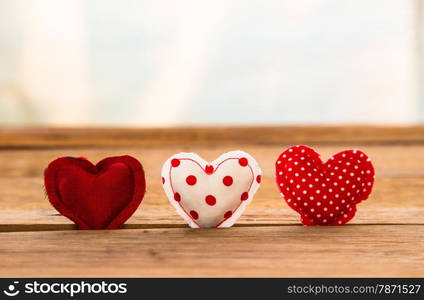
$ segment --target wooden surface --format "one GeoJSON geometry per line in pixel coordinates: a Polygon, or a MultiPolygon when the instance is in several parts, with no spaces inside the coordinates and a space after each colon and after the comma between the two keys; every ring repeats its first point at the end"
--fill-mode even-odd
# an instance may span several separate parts
{"type": "Polygon", "coordinates": [[[403,128],[363,127],[330,127],[206,128],[143,129],[64,129],[6,128],[0,129],[0,276],[266,276],[424,276],[424,127],[403,128]],[[304,142],[314,147],[325,158],[343,149],[356,148],[365,151],[372,159],[376,168],[376,181],[373,194],[367,201],[359,205],[357,216],[347,226],[331,227],[305,227],[300,225],[296,213],[290,210],[280,197],[273,178],[274,160],[287,146],[304,142]],[[50,161],[60,156],[85,156],[95,163],[105,156],[130,154],[142,162],[146,171],[148,191],[140,207],[123,229],[112,231],[77,231],[69,220],[57,214],[46,199],[43,189],[43,170],[50,161]],[[190,229],[176,213],[164,195],[160,182],[160,167],[171,154],[182,151],[193,151],[211,161],[223,152],[238,149],[247,151],[257,159],[264,172],[262,184],[253,201],[233,228],[223,229],[190,229]]]}

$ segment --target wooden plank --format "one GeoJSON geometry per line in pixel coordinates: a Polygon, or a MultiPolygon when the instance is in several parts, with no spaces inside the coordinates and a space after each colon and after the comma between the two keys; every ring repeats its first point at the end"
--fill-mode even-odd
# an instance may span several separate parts
{"type": "MultiPolygon", "coordinates": [[[[180,145],[176,146],[147,148],[143,147],[121,148],[111,147],[90,149],[90,148],[35,149],[5,150],[0,150],[0,178],[31,177],[42,178],[44,169],[50,161],[62,156],[84,156],[94,163],[106,157],[126,154],[131,155],[140,160],[143,165],[150,182],[158,180],[162,165],[172,154],[183,152],[196,152],[205,159],[210,161],[215,159],[221,154],[228,151],[240,149],[249,153],[256,158],[265,176],[273,176],[275,161],[279,154],[289,147],[289,144],[267,146],[259,145],[245,145],[212,147],[180,145]]],[[[424,177],[424,145],[380,145],[342,144],[337,146],[331,145],[310,145],[322,155],[322,159],[326,160],[332,155],[346,149],[360,149],[369,155],[376,169],[376,177],[424,177]]]]}
{"type": "Polygon", "coordinates": [[[226,229],[201,229],[197,230],[181,228],[165,229],[144,229],[105,231],[65,231],[41,232],[0,233],[0,276],[107,276],[253,276],[257,277],[272,276],[336,277],[349,276],[377,277],[406,276],[417,277],[422,276],[424,268],[424,226],[409,225],[397,226],[370,225],[365,226],[348,225],[340,227],[319,227],[283,226],[244,228],[237,227],[226,229]]]}
{"type": "MultiPolygon", "coordinates": [[[[76,229],[73,223],[68,219],[58,214],[53,210],[11,210],[9,211],[0,211],[0,232],[39,231],[49,231],[72,230],[76,229]]],[[[389,207],[374,207],[359,207],[356,217],[348,224],[355,225],[424,225],[424,207],[418,207],[397,208],[389,207]]],[[[287,208],[284,203],[281,208],[271,209],[258,209],[248,208],[234,226],[239,227],[280,226],[300,225],[299,217],[295,212],[287,208]]],[[[121,229],[166,228],[188,228],[188,225],[172,210],[147,210],[139,209],[125,224],[121,229]]]]}
{"type": "MultiPolygon", "coordinates": [[[[389,177],[377,179],[374,192],[368,200],[358,206],[358,212],[351,224],[424,224],[424,178],[395,178],[389,177]]],[[[41,184],[41,180],[37,178],[15,178],[2,180],[7,188],[0,189],[0,231],[10,231],[31,230],[30,225],[34,225],[33,230],[52,230],[71,229],[70,222],[65,218],[57,215],[46,198],[41,184]]],[[[248,207],[237,224],[244,225],[298,224],[298,217],[283,201],[279,195],[272,178],[263,178],[262,186],[259,190],[254,200],[248,207]]],[[[128,220],[129,228],[158,227],[162,226],[173,227],[181,227],[185,224],[169,203],[162,190],[161,184],[157,181],[151,183],[145,198],[133,217],[128,220]]]]}
{"type": "MultiPolygon", "coordinates": [[[[0,231],[35,230],[57,230],[73,228],[67,219],[56,216],[45,196],[43,186],[43,168],[53,159],[61,155],[86,156],[95,161],[107,156],[128,153],[138,158],[143,162],[147,175],[148,191],[138,211],[128,222],[130,228],[158,227],[162,226],[181,227],[184,223],[169,204],[163,192],[160,180],[160,166],[170,155],[183,149],[171,147],[142,149],[126,148],[122,151],[113,148],[93,149],[19,150],[4,150],[0,152],[0,231]]],[[[359,206],[359,213],[352,223],[363,224],[423,224],[424,216],[422,212],[424,193],[424,146],[369,146],[364,146],[364,150],[372,157],[377,170],[377,176],[373,194],[370,199],[359,206]]],[[[280,197],[273,178],[274,159],[284,147],[274,146],[248,146],[246,150],[256,157],[260,163],[264,173],[262,184],[255,198],[239,222],[239,225],[298,224],[297,215],[287,208],[280,197]]],[[[194,147],[193,150],[211,160],[222,152],[232,149],[222,147],[211,149],[203,147],[194,147]]],[[[343,145],[341,146],[321,146],[317,147],[325,159],[331,154],[351,146],[343,145]]]]}
{"type": "Polygon", "coordinates": [[[336,143],[389,144],[424,144],[424,126],[315,126],[258,126],[252,127],[248,126],[230,127],[223,126],[205,127],[140,128],[85,128],[13,127],[6,127],[0,128],[0,148],[73,147],[101,147],[108,146],[121,147],[128,146],[159,147],[172,145],[177,146],[182,145],[186,146],[191,145],[236,145],[245,144],[266,145],[288,143],[292,144],[309,143],[317,143],[321,144],[336,143]]]}

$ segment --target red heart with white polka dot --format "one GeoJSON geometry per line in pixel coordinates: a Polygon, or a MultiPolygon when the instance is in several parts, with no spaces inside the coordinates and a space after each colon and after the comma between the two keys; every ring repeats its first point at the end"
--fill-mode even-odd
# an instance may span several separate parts
{"type": "Polygon", "coordinates": [[[192,228],[208,227],[231,227],[240,216],[253,197],[260,184],[261,178],[261,171],[256,161],[248,154],[241,151],[233,151],[224,154],[210,164],[194,153],[182,153],[174,155],[165,162],[162,169],[162,181],[164,189],[171,203],[192,228]]]}
{"type": "Polygon", "coordinates": [[[367,199],[372,190],[374,179],[374,169],[370,160],[363,152],[356,150],[348,150],[339,153],[330,158],[327,162],[323,163],[318,153],[306,146],[295,146],[289,148],[280,155],[276,163],[276,181],[282,195],[290,207],[300,214],[302,225],[341,225],[346,223],[354,217],[356,210],[356,205],[360,202],[367,199]]]}

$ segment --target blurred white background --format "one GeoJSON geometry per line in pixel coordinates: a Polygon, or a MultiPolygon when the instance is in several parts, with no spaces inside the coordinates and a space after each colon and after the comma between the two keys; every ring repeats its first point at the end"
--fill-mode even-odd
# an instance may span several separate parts
{"type": "Polygon", "coordinates": [[[205,1],[199,0],[120,1],[116,0],[83,1],[79,0],[0,0],[0,124],[91,125],[165,125],[213,124],[398,123],[406,124],[424,122],[423,88],[424,54],[424,1],[420,0],[224,0],[205,1]]]}

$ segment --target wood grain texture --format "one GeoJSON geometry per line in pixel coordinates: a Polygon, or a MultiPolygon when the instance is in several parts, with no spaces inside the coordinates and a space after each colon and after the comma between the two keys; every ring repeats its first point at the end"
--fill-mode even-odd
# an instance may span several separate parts
{"type": "Polygon", "coordinates": [[[378,225],[358,226],[348,225],[341,227],[318,227],[284,226],[194,230],[187,228],[118,230],[114,231],[74,231],[0,233],[0,275],[19,276],[100,276],[269,276],[382,276],[421,276],[424,268],[424,251],[415,251],[424,247],[424,226],[389,226],[378,225]]]}
{"type": "Polygon", "coordinates": [[[293,144],[300,143],[351,143],[374,144],[378,143],[397,144],[424,143],[424,126],[393,127],[385,126],[315,126],[258,126],[230,127],[226,126],[216,127],[184,127],[162,128],[56,128],[37,127],[35,128],[9,127],[0,128],[0,147],[4,148],[13,147],[43,148],[48,147],[74,147],[89,146],[93,147],[114,146],[144,146],[149,147],[171,145],[199,146],[204,145],[231,145],[250,144],[263,145],[287,143],[293,144]]]}
{"type": "Polygon", "coordinates": [[[265,131],[261,128],[243,128],[135,129],[13,129],[0,129],[0,276],[279,276],[424,276],[424,129],[420,127],[403,128],[373,127],[268,127],[265,131]],[[344,149],[361,149],[371,157],[376,168],[376,181],[372,196],[359,206],[357,216],[347,226],[333,227],[305,227],[299,225],[298,216],[282,201],[274,182],[274,162],[277,156],[292,143],[308,143],[321,153],[324,159],[344,149]],[[104,157],[131,154],[143,163],[147,177],[148,191],[138,210],[122,229],[115,231],[78,231],[70,221],[53,210],[45,196],[43,188],[43,171],[49,162],[60,156],[85,156],[95,163],[104,157]],[[242,149],[256,158],[264,172],[262,184],[253,201],[233,228],[190,230],[166,199],[160,183],[160,171],[162,163],[175,152],[192,151],[211,161],[223,152],[242,149]]]}

